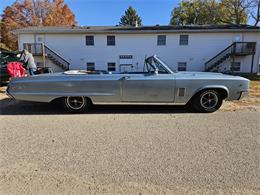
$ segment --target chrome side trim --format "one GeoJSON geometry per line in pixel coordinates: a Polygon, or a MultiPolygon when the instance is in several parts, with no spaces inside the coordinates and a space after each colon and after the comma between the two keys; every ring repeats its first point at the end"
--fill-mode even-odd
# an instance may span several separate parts
{"type": "Polygon", "coordinates": [[[94,105],[186,105],[186,103],[156,103],[152,102],[151,104],[151,102],[147,103],[143,102],[139,103],[141,102],[93,102],[94,105]]]}
{"type": "Polygon", "coordinates": [[[83,96],[87,97],[96,96],[113,96],[116,94],[110,93],[90,93],[92,92],[88,93],[78,93],[66,92],[62,93],[52,92],[13,92],[13,95],[39,95],[44,96],[51,95],[64,97],[65,96],[83,96]]]}

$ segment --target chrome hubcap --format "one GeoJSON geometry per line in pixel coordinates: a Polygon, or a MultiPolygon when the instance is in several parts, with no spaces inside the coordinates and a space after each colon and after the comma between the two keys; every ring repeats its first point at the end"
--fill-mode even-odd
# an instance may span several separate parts
{"type": "Polygon", "coordinates": [[[203,108],[208,109],[214,108],[217,104],[218,102],[218,97],[216,93],[212,92],[206,92],[201,95],[200,103],[203,108]]]}
{"type": "Polygon", "coordinates": [[[85,98],[83,97],[67,97],[66,100],[67,105],[72,109],[76,110],[80,109],[84,106],[86,102],[85,103],[85,98]]]}

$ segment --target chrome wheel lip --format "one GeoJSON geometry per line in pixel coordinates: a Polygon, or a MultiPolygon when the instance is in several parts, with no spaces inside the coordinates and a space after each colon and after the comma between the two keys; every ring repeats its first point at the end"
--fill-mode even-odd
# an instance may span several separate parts
{"type": "Polygon", "coordinates": [[[207,110],[212,109],[218,104],[219,99],[216,93],[212,91],[207,91],[203,93],[202,92],[200,99],[200,103],[203,108],[207,110]]]}
{"type": "Polygon", "coordinates": [[[67,97],[65,101],[66,101],[67,106],[71,109],[75,110],[79,110],[83,108],[85,106],[86,102],[85,98],[82,96],[70,96],[68,97],[67,97]]]}

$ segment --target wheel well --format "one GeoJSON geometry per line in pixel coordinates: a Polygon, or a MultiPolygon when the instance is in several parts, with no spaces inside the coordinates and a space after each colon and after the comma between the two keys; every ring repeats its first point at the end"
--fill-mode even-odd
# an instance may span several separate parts
{"type": "Polygon", "coordinates": [[[199,94],[207,90],[214,90],[218,92],[220,95],[221,93],[222,98],[225,99],[228,97],[228,93],[225,89],[221,88],[205,88],[207,89],[202,89],[196,92],[189,101],[189,102],[193,100],[193,98],[197,96],[199,94]]]}
{"type": "Polygon", "coordinates": [[[53,104],[54,104],[62,102],[60,101],[65,97],[60,97],[53,99],[49,102],[53,104]]]}
{"type": "MultiPolygon", "coordinates": [[[[67,97],[66,96],[64,97],[59,97],[52,100],[51,103],[55,103],[59,102],[63,99],[67,97]]],[[[91,102],[92,105],[93,103],[92,101],[91,98],[83,96],[91,102]]]]}

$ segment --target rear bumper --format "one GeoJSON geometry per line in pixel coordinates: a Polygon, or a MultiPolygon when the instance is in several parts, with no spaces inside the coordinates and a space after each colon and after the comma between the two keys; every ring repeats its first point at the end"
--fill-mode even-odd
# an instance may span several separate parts
{"type": "Polygon", "coordinates": [[[241,93],[240,91],[240,95],[238,99],[239,100],[240,100],[248,96],[249,92],[247,91],[242,91],[241,93]]]}
{"type": "Polygon", "coordinates": [[[6,93],[7,96],[11,98],[15,98],[9,93],[9,86],[7,86],[6,93]]]}

